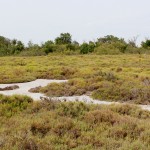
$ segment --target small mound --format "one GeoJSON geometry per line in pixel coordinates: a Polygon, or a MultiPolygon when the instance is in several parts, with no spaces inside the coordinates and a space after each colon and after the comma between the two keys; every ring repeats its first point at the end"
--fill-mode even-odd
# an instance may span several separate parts
{"type": "Polygon", "coordinates": [[[11,85],[13,86],[8,86],[4,88],[0,88],[0,92],[1,91],[14,90],[19,88],[19,86],[17,85],[11,85]]]}
{"type": "Polygon", "coordinates": [[[39,93],[41,88],[43,87],[41,86],[37,86],[39,87],[32,88],[28,90],[29,92],[34,93],[39,93]]]}

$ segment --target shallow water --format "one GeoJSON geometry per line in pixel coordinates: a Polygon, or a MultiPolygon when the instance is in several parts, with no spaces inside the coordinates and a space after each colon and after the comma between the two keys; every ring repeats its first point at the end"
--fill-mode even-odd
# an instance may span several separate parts
{"type": "MultiPolygon", "coordinates": [[[[41,100],[41,96],[42,97],[45,98],[43,97],[50,98],[43,95],[45,94],[37,93],[32,93],[27,90],[31,90],[29,89],[33,88],[40,86],[43,86],[41,87],[48,85],[50,83],[58,83],[67,82],[67,80],[53,80],[41,79],[37,79],[37,80],[29,82],[23,83],[4,84],[0,84],[0,88],[4,88],[8,86],[17,85],[19,86],[19,89],[3,91],[0,91],[0,94],[9,95],[19,94],[20,95],[25,95],[29,96],[35,100],[41,100]]],[[[81,96],[77,96],[63,97],[52,97],[52,99],[56,100],[65,101],[63,100],[68,101],[81,101],[86,103],[99,104],[103,104],[107,105],[114,104],[121,104],[117,102],[112,102],[96,100],[93,99],[88,96],[84,95],[81,96]]],[[[144,110],[149,110],[150,112],[150,105],[137,105],[139,106],[144,110]]]]}

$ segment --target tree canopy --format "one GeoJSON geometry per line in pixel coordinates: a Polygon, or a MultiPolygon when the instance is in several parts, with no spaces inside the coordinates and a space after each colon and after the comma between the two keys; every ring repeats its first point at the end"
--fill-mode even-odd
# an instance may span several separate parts
{"type": "Polygon", "coordinates": [[[128,42],[123,39],[124,38],[119,38],[115,36],[111,35],[104,36],[99,38],[95,41],[84,42],[80,44],[76,41],[72,40],[72,35],[69,33],[62,33],[57,37],[56,37],[54,41],[50,40],[46,41],[42,44],[35,44],[30,41],[26,47],[21,40],[13,39],[11,40],[5,37],[1,36],[0,37],[0,56],[17,55],[26,55],[33,56],[42,55],[46,55],[50,53],[79,54],[86,54],[90,53],[101,54],[112,54],[131,53],[135,53],[139,54],[144,53],[150,53],[149,48],[150,50],[150,39],[144,40],[141,44],[141,46],[137,46],[136,43],[136,38],[133,39],[128,41],[128,42]]]}
{"type": "Polygon", "coordinates": [[[55,39],[55,43],[58,44],[71,44],[72,40],[70,33],[61,33],[60,36],[55,39]]]}

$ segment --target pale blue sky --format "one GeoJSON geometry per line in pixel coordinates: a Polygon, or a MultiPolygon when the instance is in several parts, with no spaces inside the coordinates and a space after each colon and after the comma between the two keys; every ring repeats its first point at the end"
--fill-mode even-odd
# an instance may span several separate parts
{"type": "Polygon", "coordinates": [[[137,35],[139,36],[138,40],[144,40],[145,37],[150,37],[150,0],[0,0],[0,35],[7,37],[12,39],[15,38],[19,39],[26,43],[31,40],[35,43],[39,43],[50,39],[54,40],[55,37],[59,36],[60,33],[64,32],[68,32],[72,34],[74,40],[76,40],[80,42],[92,40],[95,40],[99,37],[112,34],[119,37],[123,37],[126,39],[130,39],[137,35]]]}

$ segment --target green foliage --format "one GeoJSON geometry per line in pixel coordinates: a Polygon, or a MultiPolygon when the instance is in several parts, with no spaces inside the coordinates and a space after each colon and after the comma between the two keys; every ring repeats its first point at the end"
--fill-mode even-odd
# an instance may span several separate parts
{"type": "Polygon", "coordinates": [[[92,42],[88,44],[87,43],[83,43],[80,47],[80,52],[81,54],[85,54],[92,53],[94,50],[95,46],[96,45],[92,42]]]}
{"type": "Polygon", "coordinates": [[[114,101],[118,101],[131,103],[144,104],[150,104],[150,97],[149,93],[150,77],[149,72],[150,56],[141,54],[142,55],[79,55],[75,56],[75,55],[68,56],[64,55],[49,54],[48,56],[28,57],[0,57],[0,83],[11,83],[33,81],[33,80],[42,78],[45,79],[68,79],[69,82],[59,84],[55,83],[42,88],[36,92],[41,92],[50,96],[67,96],[87,94],[92,96],[97,99],[103,100],[114,101]]]}
{"type": "Polygon", "coordinates": [[[27,105],[28,107],[30,102],[31,104],[33,100],[30,97],[17,95],[12,96],[8,96],[0,95],[0,117],[3,116],[10,117],[21,111],[25,110],[27,107],[27,105]]]}
{"type": "Polygon", "coordinates": [[[9,55],[10,54],[10,50],[11,44],[10,40],[4,37],[0,36],[0,56],[9,55]]]}
{"type": "Polygon", "coordinates": [[[101,54],[115,54],[124,53],[126,52],[127,44],[124,40],[125,39],[120,39],[117,37],[112,36],[114,35],[108,35],[103,38],[99,38],[96,43],[97,46],[96,53],[101,54]]]}
{"type": "Polygon", "coordinates": [[[55,39],[55,43],[58,44],[71,44],[72,41],[70,33],[61,33],[60,36],[55,39]]]}
{"type": "Polygon", "coordinates": [[[150,140],[149,120],[150,112],[148,111],[143,111],[136,107],[133,107],[129,105],[124,107],[119,105],[106,106],[100,105],[89,105],[81,103],[66,102],[62,103],[56,101],[48,100],[43,101],[34,102],[24,111],[17,114],[17,116],[13,116],[10,118],[1,117],[0,128],[0,138],[1,142],[0,147],[2,149],[36,149],[34,150],[42,149],[55,150],[62,149],[66,150],[71,149],[79,150],[85,149],[89,150],[102,149],[141,149],[148,150],[150,146],[149,144],[150,140]],[[142,114],[148,114],[144,117],[137,117],[135,112],[139,112],[142,114]]]}
{"type": "Polygon", "coordinates": [[[50,84],[45,87],[38,89],[38,91],[36,92],[41,92],[49,96],[66,96],[81,95],[85,94],[87,89],[87,84],[85,80],[81,79],[73,79],[68,82],[66,83],[57,84],[59,83],[52,83],[50,84]]]}
{"type": "Polygon", "coordinates": [[[46,42],[42,45],[42,46],[46,54],[51,53],[55,51],[55,46],[53,42],[52,41],[48,41],[46,42]]]}
{"type": "Polygon", "coordinates": [[[141,44],[143,48],[150,48],[150,40],[148,38],[147,40],[142,42],[142,44],[141,44]]]}
{"type": "Polygon", "coordinates": [[[37,56],[46,55],[46,54],[44,50],[45,49],[41,49],[43,48],[38,45],[39,44],[34,44],[30,41],[29,40],[28,47],[24,48],[26,49],[22,51],[19,53],[19,56],[37,56]]]}
{"type": "Polygon", "coordinates": [[[10,55],[17,54],[24,50],[25,49],[24,44],[20,41],[14,40],[16,39],[12,40],[12,41],[4,37],[0,36],[0,56],[10,55]]]}
{"type": "Polygon", "coordinates": [[[25,49],[24,45],[21,41],[13,40],[12,43],[12,49],[11,53],[13,54],[17,54],[24,50],[25,49]]]}
{"type": "Polygon", "coordinates": [[[119,38],[112,35],[108,35],[102,38],[99,38],[97,42],[97,44],[105,43],[109,43],[109,44],[113,42],[125,42],[124,39],[121,38],[120,40],[119,38]]]}
{"type": "Polygon", "coordinates": [[[80,47],[80,53],[83,54],[87,54],[89,52],[88,48],[88,44],[87,43],[83,43],[80,47]]]}
{"type": "Polygon", "coordinates": [[[79,49],[79,45],[75,43],[70,43],[72,44],[67,44],[66,47],[67,50],[74,51],[79,49]]]}
{"type": "Polygon", "coordinates": [[[101,55],[116,55],[121,54],[120,50],[116,48],[112,47],[114,46],[110,44],[105,43],[107,44],[102,44],[102,45],[95,48],[95,53],[101,55]]]}
{"type": "Polygon", "coordinates": [[[110,55],[122,54],[126,53],[133,54],[150,54],[149,48],[150,46],[150,40],[143,41],[141,44],[141,48],[136,45],[136,38],[132,39],[127,42],[122,38],[119,38],[112,35],[108,35],[100,38],[98,38],[96,42],[90,41],[86,44],[85,42],[80,44],[76,41],[72,41],[72,37],[70,33],[61,33],[59,37],[55,38],[54,42],[50,40],[46,41],[45,43],[40,45],[38,44],[33,44],[30,40],[27,47],[22,42],[15,39],[11,40],[6,38],[2,36],[0,36],[0,56],[14,55],[27,56],[35,56],[48,55],[49,53],[53,53],[69,55],[75,55],[93,53],[103,55],[103,54],[110,55]]]}
{"type": "Polygon", "coordinates": [[[137,118],[145,119],[150,118],[150,114],[149,111],[143,111],[139,108],[134,106],[134,105],[125,104],[121,105],[123,104],[119,105],[111,105],[110,108],[111,111],[119,113],[121,115],[127,115],[137,118]]]}
{"type": "Polygon", "coordinates": [[[148,85],[148,87],[144,85],[143,84],[139,85],[138,84],[133,82],[128,82],[129,81],[125,82],[118,82],[114,83],[110,82],[103,82],[100,84],[100,88],[93,92],[93,97],[97,99],[106,99],[111,101],[112,100],[127,102],[133,102],[139,104],[149,104],[150,102],[150,95],[149,90],[150,92],[150,88],[148,85]]]}

